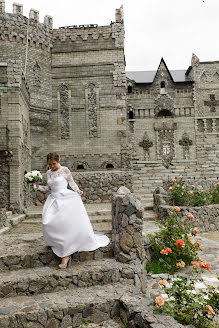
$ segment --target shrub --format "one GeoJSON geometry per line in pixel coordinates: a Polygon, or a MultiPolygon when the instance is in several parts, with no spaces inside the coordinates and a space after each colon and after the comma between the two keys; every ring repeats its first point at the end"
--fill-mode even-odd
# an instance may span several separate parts
{"type": "Polygon", "coordinates": [[[175,206],[174,211],[169,215],[167,219],[160,228],[160,231],[149,235],[149,238],[152,251],[152,255],[151,262],[147,263],[147,271],[151,271],[154,273],[163,273],[167,272],[172,274],[178,270],[183,266],[183,262],[186,265],[191,265],[191,261],[194,261],[198,259],[197,255],[197,251],[200,249],[200,245],[196,243],[192,243],[191,239],[189,236],[190,234],[197,235],[198,230],[194,226],[194,219],[193,214],[189,213],[185,216],[183,216],[178,206],[175,206]]]}
{"type": "Polygon", "coordinates": [[[156,307],[154,311],[156,313],[164,313],[170,315],[180,323],[184,325],[193,325],[199,328],[215,328],[214,318],[219,312],[219,295],[217,290],[212,287],[208,287],[208,291],[195,291],[195,283],[202,280],[191,279],[186,277],[177,276],[171,284],[160,284],[164,290],[164,292],[168,295],[168,299],[166,301],[160,296],[156,298],[155,303],[156,307]]]}
{"type": "Polygon", "coordinates": [[[201,206],[211,204],[219,204],[219,183],[217,183],[209,188],[209,189],[204,190],[200,188],[197,188],[193,185],[191,185],[187,184],[182,176],[181,176],[177,179],[173,179],[171,180],[171,184],[169,188],[170,202],[172,205],[185,206],[201,206]]]}

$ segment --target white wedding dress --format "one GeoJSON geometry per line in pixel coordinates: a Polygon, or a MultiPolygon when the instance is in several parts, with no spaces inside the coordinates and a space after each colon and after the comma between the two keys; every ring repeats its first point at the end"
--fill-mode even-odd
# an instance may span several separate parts
{"type": "Polygon", "coordinates": [[[71,173],[67,167],[61,166],[58,170],[54,171],[48,170],[46,174],[47,180],[47,186],[39,186],[38,189],[43,192],[51,192],[46,201],[43,208],[42,219],[44,240],[47,246],[51,246],[52,250],[57,256],[62,257],[68,256],[78,251],[92,251],[100,247],[108,246],[109,242],[109,238],[103,234],[94,232],[85,208],[80,196],[76,191],[79,189],[72,177],[71,173]],[[68,183],[74,191],[67,189],[68,183]]]}

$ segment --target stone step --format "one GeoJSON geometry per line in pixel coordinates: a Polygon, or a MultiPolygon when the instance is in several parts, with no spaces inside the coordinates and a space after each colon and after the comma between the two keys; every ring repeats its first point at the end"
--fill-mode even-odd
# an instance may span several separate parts
{"type": "MultiPolygon", "coordinates": [[[[111,222],[112,220],[112,215],[98,216],[98,215],[96,216],[90,216],[90,220],[92,223],[107,222],[111,222]]],[[[28,224],[42,223],[42,217],[28,217],[22,222],[28,224]]]]}
{"type": "Polygon", "coordinates": [[[44,294],[29,296],[19,296],[0,300],[0,327],[3,328],[13,327],[20,328],[60,327],[67,328],[80,327],[83,321],[98,324],[104,321],[119,317],[120,309],[120,300],[122,296],[129,293],[130,287],[119,284],[110,284],[112,285],[99,286],[97,289],[96,286],[75,289],[73,294],[72,290],[68,290],[44,294]]]}
{"type": "Polygon", "coordinates": [[[6,272],[0,273],[0,298],[33,295],[45,293],[56,292],[63,290],[70,289],[74,290],[78,287],[87,287],[95,285],[102,285],[116,283],[134,284],[134,274],[129,265],[118,262],[114,259],[104,259],[81,263],[79,262],[73,262],[69,268],[61,270],[57,267],[43,267],[27,269],[21,269],[17,271],[6,272]]]}
{"type": "Polygon", "coordinates": [[[155,215],[154,211],[150,210],[146,210],[145,212],[144,210],[144,220],[147,220],[152,219],[153,220],[155,216],[153,215],[155,215]]]}
{"type": "MultiPolygon", "coordinates": [[[[88,215],[89,217],[96,216],[110,216],[111,214],[111,209],[102,209],[98,210],[87,210],[88,215]]],[[[41,218],[42,216],[42,207],[41,209],[33,211],[28,211],[27,209],[26,214],[28,217],[29,218],[41,218]]]]}
{"type": "Polygon", "coordinates": [[[12,211],[7,211],[6,213],[7,219],[10,219],[13,213],[12,211]]]}
{"type": "MultiPolygon", "coordinates": [[[[23,269],[40,267],[48,265],[50,266],[57,265],[61,260],[54,254],[50,248],[45,247],[42,235],[42,233],[31,233],[29,234],[9,234],[1,236],[0,243],[0,272],[23,269]]],[[[97,259],[108,258],[112,258],[112,243],[111,243],[105,247],[102,247],[94,251],[88,252],[78,252],[73,254],[73,261],[85,261],[97,259]]]]}

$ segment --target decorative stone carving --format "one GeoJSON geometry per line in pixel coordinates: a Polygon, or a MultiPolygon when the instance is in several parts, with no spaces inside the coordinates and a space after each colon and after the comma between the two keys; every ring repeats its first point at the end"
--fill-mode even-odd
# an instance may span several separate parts
{"type": "Polygon", "coordinates": [[[217,100],[215,99],[215,95],[211,94],[210,97],[210,101],[204,101],[204,105],[207,106],[211,107],[210,108],[211,113],[212,112],[216,112],[216,106],[219,106],[219,100],[217,100]]]}
{"type": "Polygon", "coordinates": [[[200,61],[198,57],[193,53],[192,56],[191,61],[191,65],[192,67],[197,66],[199,65],[200,61]]]}
{"type": "Polygon", "coordinates": [[[39,64],[38,65],[37,61],[33,67],[33,85],[36,87],[40,87],[41,85],[41,70],[39,64]]]}
{"type": "Polygon", "coordinates": [[[158,140],[158,147],[157,152],[158,150],[158,156],[162,159],[164,167],[168,168],[171,164],[174,157],[175,151],[174,134],[174,130],[178,129],[177,128],[177,124],[175,123],[171,124],[167,124],[163,123],[162,125],[155,125],[155,130],[157,130],[158,140]]]}
{"type": "Polygon", "coordinates": [[[152,140],[151,142],[148,136],[147,132],[145,132],[143,138],[143,139],[140,143],[139,141],[139,146],[142,147],[143,147],[145,159],[149,159],[150,157],[150,149],[153,145],[153,144],[152,140]]]}
{"type": "Polygon", "coordinates": [[[170,115],[168,116],[174,116],[174,112],[173,99],[168,95],[159,95],[155,100],[155,109],[154,111],[155,117],[158,117],[160,112],[165,110],[170,112],[170,115]]]}
{"type": "Polygon", "coordinates": [[[98,133],[97,114],[97,95],[96,86],[94,83],[90,83],[88,87],[88,123],[89,133],[89,137],[98,137],[98,133]]]}
{"type": "Polygon", "coordinates": [[[61,133],[61,138],[64,139],[70,138],[70,133],[69,114],[69,92],[68,88],[65,84],[61,84],[59,88],[60,98],[60,107],[61,133]]]}
{"type": "Polygon", "coordinates": [[[189,156],[189,151],[190,147],[193,143],[193,141],[191,139],[190,140],[188,135],[185,131],[184,133],[181,140],[179,140],[179,146],[180,144],[183,148],[183,155],[184,159],[187,159],[189,156]]]}

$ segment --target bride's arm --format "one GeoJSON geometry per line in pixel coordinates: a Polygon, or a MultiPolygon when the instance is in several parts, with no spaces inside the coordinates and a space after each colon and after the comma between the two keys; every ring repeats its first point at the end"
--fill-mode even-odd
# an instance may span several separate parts
{"type": "MultiPolygon", "coordinates": [[[[37,186],[37,190],[38,190],[45,193],[50,191],[50,186],[49,188],[48,184],[45,186],[41,186],[43,185],[36,184],[37,186]]],[[[47,172],[46,174],[46,181],[47,179],[47,172]]]]}
{"type": "Polygon", "coordinates": [[[64,171],[65,177],[68,183],[73,190],[77,192],[80,191],[79,187],[77,185],[74,181],[72,175],[70,171],[66,166],[64,169],[64,171]]]}

